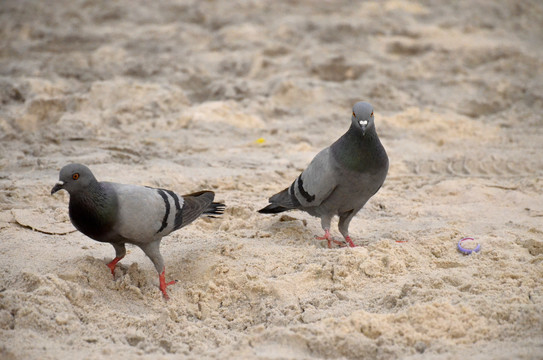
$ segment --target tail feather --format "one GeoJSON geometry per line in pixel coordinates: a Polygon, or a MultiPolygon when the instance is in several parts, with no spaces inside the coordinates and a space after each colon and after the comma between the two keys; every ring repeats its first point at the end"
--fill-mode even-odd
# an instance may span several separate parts
{"type": "Polygon", "coordinates": [[[225,205],[221,203],[213,202],[215,194],[211,191],[200,191],[194,193],[183,195],[184,202],[181,215],[182,215],[182,223],[178,228],[184,227],[199,217],[203,214],[220,215],[224,210],[225,205]]]}
{"type": "Polygon", "coordinates": [[[293,198],[288,192],[288,187],[282,191],[272,196],[269,200],[270,204],[263,208],[257,211],[260,213],[265,214],[274,214],[298,208],[297,205],[293,202],[293,198]]]}
{"type": "Polygon", "coordinates": [[[221,215],[224,213],[225,207],[226,207],[224,203],[214,202],[213,201],[210,205],[203,213],[204,214],[214,218],[217,217],[212,215],[221,215]]]}
{"type": "Polygon", "coordinates": [[[265,214],[273,214],[282,212],[286,211],[291,210],[291,209],[283,207],[283,206],[275,204],[269,204],[269,205],[257,211],[260,213],[265,214]]]}

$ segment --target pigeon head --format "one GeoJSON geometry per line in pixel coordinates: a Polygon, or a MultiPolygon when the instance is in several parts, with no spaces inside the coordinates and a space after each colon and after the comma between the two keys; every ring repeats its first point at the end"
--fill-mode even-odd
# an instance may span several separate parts
{"type": "Polygon", "coordinates": [[[355,128],[360,130],[363,136],[370,128],[374,127],[374,122],[373,109],[372,105],[366,102],[357,102],[353,107],[352,122],[355,128]]]}
{"type": "Polygon", "coordinates": [[[60,172],[59,176],[59,180],[51,190],[51,195],[62,189],[66,190],[71,194],[76,192],[79,190],[87,188],[92,183],[96,182],[96,179],[92,173],[89,168],[84,165],[80,164],[70,164],[63,167],[60,172]]]}

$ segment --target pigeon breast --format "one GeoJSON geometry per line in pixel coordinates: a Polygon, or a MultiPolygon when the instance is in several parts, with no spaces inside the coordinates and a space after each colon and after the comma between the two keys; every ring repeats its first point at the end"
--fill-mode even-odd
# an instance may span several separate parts
{"type": "Polygon", "coordinates": [[[109,235],[117,221],[118,215],[118,199],[113,189],[95,182],[91,187],[85,191],[79,191],[70,195],[69,208],[69,215],[72,222],[79,231],[95,240],[100,241],[107,242],[109,235]]]}

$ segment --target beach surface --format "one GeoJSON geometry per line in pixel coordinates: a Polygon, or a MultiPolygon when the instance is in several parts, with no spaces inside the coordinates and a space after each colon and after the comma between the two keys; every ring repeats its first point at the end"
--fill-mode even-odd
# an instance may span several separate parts
{"type": "MultiPolygon", "coordinates": [[[[3,0],[0,4],[0,358],[5,359],[463,359],[543,359],[543,3],[539,1],[235,1],[193,1],[3,0]],[[158,288],[158,276],[150,260],[136,247],[129,247],[113,278],[105,265],[115,256],[112,246],[93,241],[75,230],[69,221],[67,192],[49,195],[61,167],[72,162],[87,164],[99,180],[167,188],[181,194],[207,189],[228,206],[222,218],[203,218],[161,240],[167,278],[180,280],[168,289],[171,299],[165,302],[158,288]],[[359,247],[327,249],[314,235],[323,235],[319,219],[297,211],[274,215],[258,214],[268,197],[290,185],[314,156],[348,130],[354,102],[369,101],[374,107],[376,128],[391,162],[385,185],[352,220],[349,233],[359,247]],[[457,250],[458,240],[472,236],[482,249],[465,256],[457,250]]],[[[336,218],[331,235],[340,239],[336,218]]]]}

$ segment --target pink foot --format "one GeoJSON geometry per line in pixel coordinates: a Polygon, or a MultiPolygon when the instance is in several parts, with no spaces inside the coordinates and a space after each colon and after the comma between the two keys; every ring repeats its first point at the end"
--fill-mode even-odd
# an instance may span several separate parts
{"type": "Polygon", "coordinates": [[[165,268],[164,268],[162,273],[159,276],[159,280],[160,286],[159,284],[160,289],[163,294],[164,298],[169,301],[169,297],[166,291],[167,286],[169,286],[174,284],[178,281],[176,280],[171,281],[167,283],[166,284],[165,277],[165,268]]]}
{"type": "Polygon", "coordinates": [[[346,235],[345,240],[347,243],[349,247],[356,247],[359,245],[355,245],[350,237],[351,236],[347,236],[346,235]]]}
{"type": "Polygon", "coordinates": [[[329,248],[331,248],[331,244],[332,242],[338,245],[343,245],[343,243],[335,240],[332,238],[330,233],[328,229],[325,229],[325,233],[324,236],[320,237],[316,236],[314,237],[318,240],[327,240],[328,249],[329,248]]]}
{"type": "Polygon", "coordinates": [[[112,275],[115,276],[115,270],[116,264],[123,258],[121,257],[115,257],[111,262],[107,264],[108,268],[110,268],[112,275]]]}

